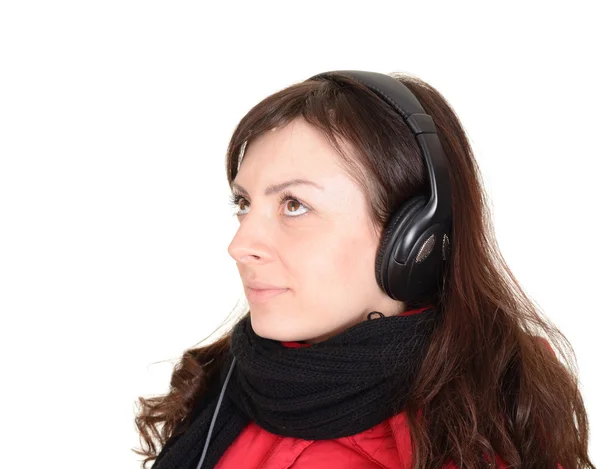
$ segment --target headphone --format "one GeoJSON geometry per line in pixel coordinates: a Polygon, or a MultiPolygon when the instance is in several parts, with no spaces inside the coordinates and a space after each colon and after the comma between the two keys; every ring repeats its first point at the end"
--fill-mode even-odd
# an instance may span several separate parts
{"type": "Polygon", "coordinates": [[[335,74],[346,75],[366,86],[401,115],[415,137],[425,161],[430,182],[431,192],[428,200],[422,195],[412,197],[401,206],[390,218],[382,234],[375,265],[375,273],[378,284],[392,299],[403,301],[411,301],[421,298],[440,285],[444,261],[449,258],[451,228],[452,224],[452,202],[449,169],[449,162],[439,139],[433,119],[426,113],[414,94],[401,82],[386,74],[364,71],[330,71],[313,76],[308,80],[335,80],[335,74]]]}
{"type": "MultiPolygon", "coordinates": [[[[424,296],[439,286],[445,261],[449,258],[450,244],[449,236],[452,224],[452,202],[449,169],[449,162],[439,139],[433,119],[426,113],[414,94],[401,82],[391,76],[376,72],[343,70],[326,72],[315,75],[307,80],[335,80],[337,75],[345,75],[363,84],[400,114],[415,137],[425,161],[430,182],[431,191],[428,199],[423,195],[414,196],[405,202],[390,218],[383,231],[375,263],[375,273],[378,284],[391,298],[401,301],[415,300],[424,296]]],[[[223,396],[236,361],[234,356],[219,397],[197,469],[201,468],[223,396]]]]}

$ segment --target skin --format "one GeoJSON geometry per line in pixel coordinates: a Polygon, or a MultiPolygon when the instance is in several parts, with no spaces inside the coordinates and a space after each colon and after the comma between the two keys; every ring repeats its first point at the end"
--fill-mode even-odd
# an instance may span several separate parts
{"type": "Polygon", "coordinates": [[[318,343],[366,319],[369,312],[377,310],[386,316],[395,315],[405,311],[405,303],[389,298],[375,280],[374,267],[381,234],[373,228],[368,216],[366,196],[341,167],[339,157],[326,138],[300,118],[285,126],[266,133],[247,145],[235,183],[245,190],[239,190],[234,186],[233,192],[242,195],[235,208],[240,225],[228,248],[228,252],[235,261],[243,283],[252,279],[289,289],[285,292],[260,303],[252,303],[249,299],[251,323],[256,335],[279,341],[304,341],[308,343],[318,343]],[[279,203],[280,192],[265,196],[264,192],[268,185],[285,182],[297,178],[307,179],[321,186],[323,190],[307,185],[293,185],[286,188],[296,200],[288,199],[279,203]]]}

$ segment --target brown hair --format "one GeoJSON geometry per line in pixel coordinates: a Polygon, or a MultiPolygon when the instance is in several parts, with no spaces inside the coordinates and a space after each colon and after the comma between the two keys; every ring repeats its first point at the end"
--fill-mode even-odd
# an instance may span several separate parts
{"type": "MultiPolygon", "coordinates": [[[[521,468],[595,468],[588,456],[588,419],[578,384],[576,359],[571,344],[524,292],[506,264],[495,239],[481,175],[463,127],[450,105],[436,89],[414,75],[391,73],[414,93],[427,113],[432,116],[450,163],[453,200],[452,252],[444,278],[444,289],[418,303],[408,303],[410,308],[433,303],[443,310],[442,326],[435,333],[406,407],[413,449],[413,468],[420,469],[438,467],[452,459],[461,468],[488,467],[483,455],[499,455],[510,467],[521,468]]],[[[362,84],[342,75],[334,81],[304,81],[287,87],[262,100],[245,115],[236,127],[227,149],[226,167],[229,184],[235,178],[241,146],[273,128],[283,126],[300,117],[323,133],[338,152],[344,167],[369,197],[372,222],[381,230],[392,213],[408,198],[430,191],[423,158],[412,133],[398,114],[362,84]],[[340,142],[349,142],[351,151],[345,152],[340,142]]],[[[210,345],[187,350],[175,366],[167,395],[139,400],[141,407],[135,421],[144,449],[133,451],[146,457],[142,466],[155,459],[162,445],[185,430],[191,422],[184,418],[217,375],[230,345],[231,329],[210,345]]]]}

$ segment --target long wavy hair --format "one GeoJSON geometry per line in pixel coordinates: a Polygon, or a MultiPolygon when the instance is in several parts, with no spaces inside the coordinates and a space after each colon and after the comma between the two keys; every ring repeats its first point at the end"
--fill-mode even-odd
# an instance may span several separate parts
{"type": "MultiPolygon", "coordinates": [[[[441,325],[436,331],[405,407],[412,444],[412,461],[414,469],[437,468],[451,460],[462,468],[495,467],[495,457],[482,459],[482,455],[497,455],[512,468],[595,468],[588,456],[588,419],[579,387],[577,362],[571,344],[521,288],[498,249],[481,175],[466,134],[453,108],[433,86],[408,73],[390,73],[416,95],[426,112],[432,116],[450,164],[453,200],[452,251],[444,276],[443,288],[418,303],[407,302],[410,308],[434,303],[443,311],[441,325]]],[[[414,137],[402,118],[363,84],[341,74],[334,80],[320,81],[308,80],[286,87],[260,101],[238,122],[228,146],[225,161],[229,184],[236,177],[240,148],[265,132],[301,117],[324,134],[339,154],[343,166],[368,197],[371,220],[381,231],[391,215],[407,198],[430,191],[424,160],[414,137]],[[349,142],[352,152],[345,152],[341,141],[349,142]]],[[[155,459],[163,446],[186,430],[191,422],[190,410],[216,379],[230,346],[232,325],[218,340],[204,346],[186,350],[173,369],[168,394],[139,400],[135,423],[140,435],[141,448],[131,450],[144,457],[142,468],[155,459]]]]}

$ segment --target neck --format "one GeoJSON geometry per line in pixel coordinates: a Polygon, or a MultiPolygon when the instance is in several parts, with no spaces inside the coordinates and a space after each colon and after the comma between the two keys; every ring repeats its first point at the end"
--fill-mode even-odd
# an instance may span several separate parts
{"type": "MultiPolygon", "coordinates": [[[[309,346],[313,344],[308,340],[302,340],[300,341],[282,341],[281,344],[287,347],[292,348],[302,346],[309,346]]],[[[416,314],[431,308],[434,305],[428,305],[424,307],[410,309],[397,314],[397,316],[406,316],[416,314]]],[[[369,320],[373,320],[379,317],[383,317],[382,313],[376,314],[378,312],[371,312],[372,314],[369,320]]]]}

